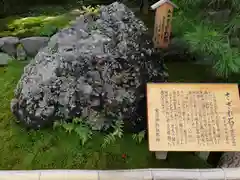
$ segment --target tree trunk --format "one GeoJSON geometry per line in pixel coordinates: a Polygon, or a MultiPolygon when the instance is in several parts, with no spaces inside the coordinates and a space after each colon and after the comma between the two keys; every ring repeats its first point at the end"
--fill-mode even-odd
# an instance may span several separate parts
{"type": "Polygon", "coordinates": [[[140,10],[143,14],[147,15],[148,13],[149,3],[148,5],[148,0],[141,0],[140,10]]]}

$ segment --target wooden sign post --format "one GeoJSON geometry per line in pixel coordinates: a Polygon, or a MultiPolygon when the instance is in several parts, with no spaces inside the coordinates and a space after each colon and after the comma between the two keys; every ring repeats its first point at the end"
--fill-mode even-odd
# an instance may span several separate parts
{"type": "Polygon", "coordinates": [[[151,9],[154,10],[156,9],[155,18],[154,33],[153,40],[155,48],[167,48],[169,44],[171,31],[171,25],[173,13],[173,8],[178,8],[175,4],[168,0],[161,0],[151,6],[151,9]]]}
{"type": "Polygon", "coordinates": [[[162,158],[169,151],[192,151],[211,152],[217,151],[221,152],[228,151],[240,151],[240,104],[239,93],[237,84],[203,84],[199,83],[193,84],[167,83],[157,84],[149,83],[147,86],[147,99],[148,119],[149,147],[150,151],[159,152],[166,152],[156,155],[162,158]]]}

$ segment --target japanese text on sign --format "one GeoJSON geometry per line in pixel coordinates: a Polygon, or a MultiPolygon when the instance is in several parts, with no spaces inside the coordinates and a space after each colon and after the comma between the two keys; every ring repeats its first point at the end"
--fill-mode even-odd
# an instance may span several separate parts
{"type": "MultiPolygon", "coordinates": [[[[155,141],[159,146],[164,144],[168,148],[177,150],[189,146],[194,146],[204,150],[213,145],[215,150],[223,145],[234,147],[238,146],[236,136],[236,120],[235,115],[238,115],[233,109],[232,93],[227,92],[216,93],[206,88],[205,90],[201,89],[185,90],[178,89],[172,90],[161,88],[156,91],[157,95],[154,95],[154,99],[159,101],[154,108],[155,141]],[[221,99],[221,105],[219,102],[221,99]]],[[[154,122],[151,118],[149,121],[154,122]]],[[[149,110],[152,109],[148,107],[149,110]]]]}

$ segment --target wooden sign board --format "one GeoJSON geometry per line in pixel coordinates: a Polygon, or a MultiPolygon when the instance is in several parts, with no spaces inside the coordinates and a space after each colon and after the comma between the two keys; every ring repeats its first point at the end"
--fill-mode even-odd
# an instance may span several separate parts
{"type": "Polygon", "coordinates": [[[148,125],[149,141],[149,147],[150,151],[240,151],[240,104],[238,86],[237,84],[190,84],[170,83],[154,84],[148,83],[147,88],[148,125]]]}
{"type": "Polygon", "coordinates": [[[170,41],[171,27],[172,17],[173,11],[173,7],[171,4],[167,3],[166,3],[161,6],[157,8],[155,16],[154,34],[153,39],[154,44],[155,48],[164,48],[168,47],[170,41]]]}

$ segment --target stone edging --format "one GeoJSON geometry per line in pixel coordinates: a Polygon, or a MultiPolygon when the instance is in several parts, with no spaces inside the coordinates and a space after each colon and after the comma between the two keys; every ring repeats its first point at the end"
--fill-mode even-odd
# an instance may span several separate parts
{"type": "Polygon", "coordinates": [[[7,64],[9,59],[25,60],[29,57],[33,57],[37,54],[40,49],[46,46],[47,46],[49,39],[48,37],[37,37],[39,36],[33,37],[29,37],[21,39],[20,39],[16,37],[8,36],[10,37],[6,37],[0,38],[0,65],[5,65],[7,64]]]}
{"type": "Polygon", "coordinates": [[[79,179],[86,180],[134,180],[132,179],[139,180],[143,180],[162,179],[166,180],[179,179],[183,180],[204,179],[213,180],[215,179],[222,180],[226,179],[231,180],[240,179],[240,168],[227,168],[225,169],[146,169],[124,170],[107,170],[103,171],[93,170],[51,170],[15,171],[0,171],[0,179],[7,180],[13,180],[11,179],[18,180],[77,180],[79,179]]]}

